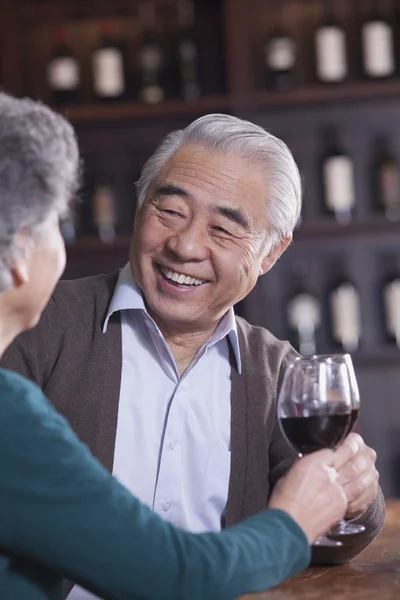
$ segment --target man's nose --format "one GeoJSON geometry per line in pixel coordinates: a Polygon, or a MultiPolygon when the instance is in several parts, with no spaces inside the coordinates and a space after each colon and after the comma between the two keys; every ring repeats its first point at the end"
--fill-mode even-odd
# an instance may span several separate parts
{"type": "Polygon", "coordinates": [[[207,234],[204,224],[199,221],[193,221],[184,228],[176,232],[168,238],[167,248],[177,256],[182,261],[188,261],[193,260],[198,261],[203,260],[208,257],[207,234]]]}

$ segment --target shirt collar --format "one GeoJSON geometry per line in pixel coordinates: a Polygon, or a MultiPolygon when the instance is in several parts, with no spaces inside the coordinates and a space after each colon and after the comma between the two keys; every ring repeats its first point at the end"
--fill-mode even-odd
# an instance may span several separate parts
{"type": "MultiPolygon", "coordinates": [[[[113,313],[124,310],[142,310],[147,312],[141,291],[134,279],[131,271],[130,262],[120,272],[117,284],[107,312],[103,327],[103,333],[107,332],[108,323],[113,313]]],[[[241,360],[236,320],[233,307],[231,307],[221,320],[217,328],[208,345],[213,345],[225,337],[229,339],[235,356],[237,369],[239,374],[241,373],[241,360]]]]}
{"type": "Polygon", "coordinates": [[[133,278],[130,263],[128,263],[120,272],[116,287],[106,315],[103,327],[103,332],[104,334],[107,330],[109,320],[113,313],[123,310],[140,309],[147,312],[140,288],[137,285],[133,278]]]}

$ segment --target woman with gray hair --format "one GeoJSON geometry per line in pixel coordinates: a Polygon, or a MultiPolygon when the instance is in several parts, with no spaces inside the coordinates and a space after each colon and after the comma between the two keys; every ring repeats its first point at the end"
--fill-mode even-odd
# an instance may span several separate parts
{"type": "MultiPolygon", "coordinates": [[[[329,467],[338,467],[336,455],[328,449],[302,459],[282,481],[270,499],[269,510],[219,534],[192,534],[184,532],[163,521],[133,496],[102,468],[33,383],[8,370],[0,369],[0,598],[10,600],[54,600],[62,598],[63,577],[68,577],[104,598],[119,600],[138,598],[160,600],[233,599],[243,593],[267,589],[304,568],[309,560],[309,543],[341,517],[348,506],[344,495],[329,467]],[[330,498],[329,508],[325,502],[327,490],[330,498]]],[[[65,250],[58,224],[76,190],[78,177],[79,157],[73,130],[65,120],[42,105],[27,99],[18,100],[0,93],[0,356],[18,334],[36,324],[65,266],[65,250]]]]}

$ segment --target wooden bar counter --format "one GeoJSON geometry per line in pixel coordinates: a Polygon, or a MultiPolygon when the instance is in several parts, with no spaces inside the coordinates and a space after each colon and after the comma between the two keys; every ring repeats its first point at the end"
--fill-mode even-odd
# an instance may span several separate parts
{"type": "Polygon", "coordinates": [[[366,600],[400,600],[400,500],[388,502],[385,526],[379,537],[358,557],[346,565],[334,567],[317,567],[309,569],[268,592],[241,596],[240,600],[366,600]]]}

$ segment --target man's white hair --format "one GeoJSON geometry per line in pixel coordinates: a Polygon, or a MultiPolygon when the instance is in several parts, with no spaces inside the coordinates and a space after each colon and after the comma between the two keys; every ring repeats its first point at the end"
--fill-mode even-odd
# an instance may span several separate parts
{"type": "Polygon", "coordinates": [[[255,167],[265,171],[266,187],[268,201],[266,207],[268,221],[270,225],[269,236],[269,248],[292,234],[301,213],[301,183],[299,171],[292,154],[284,142],[253,123],[225,114],[208,114],[196,120],[184,129],[175,131],[166,136],[144,166],[137,184],[138,198],[138,206],[144,205],[152,185],[157,178],[162,168],[179,149],[188,144],[198,144],[215,152],[233,155],[246,160],[255,167]]]}

